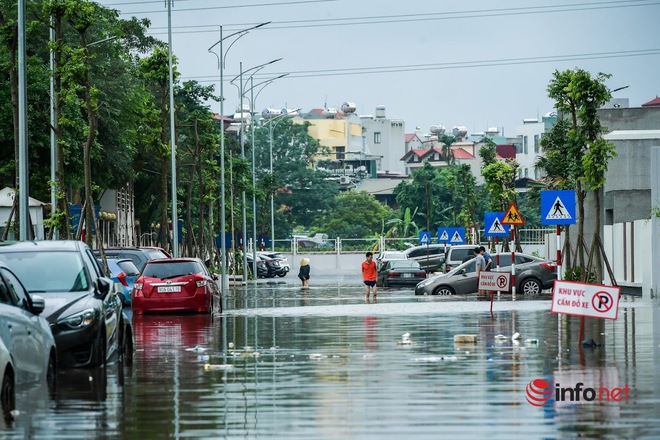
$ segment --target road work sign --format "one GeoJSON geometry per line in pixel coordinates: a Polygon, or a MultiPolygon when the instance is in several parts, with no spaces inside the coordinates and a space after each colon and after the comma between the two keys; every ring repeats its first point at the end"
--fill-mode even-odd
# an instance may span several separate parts
{"type": "Polygon", "coordinates": [[[485,271],[481,271],[479,275],[479,290],[498,291],[506,291],[510,290],[510,273],[508,272],[485,271]]]}
{"type": "Polygon", "coordinates": [[[609,286],[563,281],[555,281],[553,291],[553,298],[551,312],[557,313],[615,320],[617,320],[620,291],[620,287],[616,286],[609,286]]]}

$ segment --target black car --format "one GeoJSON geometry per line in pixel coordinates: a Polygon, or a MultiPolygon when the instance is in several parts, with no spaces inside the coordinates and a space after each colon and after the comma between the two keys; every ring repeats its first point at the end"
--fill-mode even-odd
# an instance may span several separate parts
{"type": "MultiPolygon", "coordinates": [[[[257,278],[264,278],[268,277],[268,269],[265,262],[259,257],[256,262],[257,270],[257,278]]],[[[252,256],[251,254],[246,254],[247,263],[248,267],[249,273],[252,274],[254,266],[252,256]]]]}
{"type": "Polygon", "coordinates": [[[276,259],[269,257],[265,255],[257,255],[258,258],[265,262],[267,270],[266,277],[271,278],[277,276],[282,277],[286,275],[286,271],[279,263],[276,259]]]}
{"type": "Polygon", "coordinates": [[[59,365],[63,367],[97,367],[113,360],[132,360],[132,331],[130,322],[122,311],[122,303],[112,281],[106,277],[92,252],[86,244],[77,240],[64,241],[29,241],[0,245],[0,260],[6,263],[23,281],[30,294],[37,294],[45,298],[45,308],[42,314],[48,322],[56,342],[59,365]]]}
{"type": "MultiPolygon", "coordinates": [[[[107,258],[123,259],[130,258],[141,273],[141,271],[148,260],[171,258],[167,253],[160,249],[151,247],[112,247],[104,249],[104,253],[107,258]]],[[[99,250],[94,250],[94,255],[98,258],[101,254],[99,250]]]]}
{"type": "Polygon", "coordinates": [[[426,278],[427,274],[417,261],[411,260],[390,260],[381,267],[377,274],[377,285],[381,287],[400,286],[404,286],[415,287],[418,283],[426,278]]]}

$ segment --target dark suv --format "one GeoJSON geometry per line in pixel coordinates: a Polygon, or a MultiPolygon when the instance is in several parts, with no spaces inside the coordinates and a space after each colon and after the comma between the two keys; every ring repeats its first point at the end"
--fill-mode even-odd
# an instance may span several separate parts
{"type": "Polygon", "coordinates": [[[56,342],[59,365],[66,367],[96,367],[116,358],[131,362],[132,356],[132,333],[130,321],[123,313],[121,300],[112,281],[105,276],[100,266],[87,245],[79,240],[63,241],[30,241],[13,243],[0,246],[0,260],[7,264],[20,278],[28,291],[43,297],[45,301],[45,308],[42,314],[48,322],[56,342]]]}
{"type": "MultiPolygon", "coordinates": [[[[107,258],[111,257],[117,259],[124,259],[126,258],[131,259],[141,273],[147,261],[159,259],[172,258],[165,252],[157,248],[147,247],[110,247],[103,250],[107,258]]],[[[101,255],[99,250],[93,250],[94,254],[98,257],[101,255]]]]}
{"type": "Polygon", "coordinates": [[[403,252],[407,255],[407,259],[417,261],[426,272],[434,272],[439,271],[442,266],[445,262],[445,244],[431,244],[429,245],[422,245],[409,248],[403,252]]]}

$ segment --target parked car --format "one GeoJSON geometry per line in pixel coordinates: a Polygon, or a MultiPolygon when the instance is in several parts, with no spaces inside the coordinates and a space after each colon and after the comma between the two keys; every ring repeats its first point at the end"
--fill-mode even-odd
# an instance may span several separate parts
{"type": "Polygon", "coordinates": [[[377,285],[382,287],[397,286],[407,286],[414,287],[422,280],[426,278],[427,274],[425,270],[423,270],[418,262],[413,260],[390,260],[383,265],[377,274],[377,285]]]}
{"type": "MultiPolygon", "coordinates": [[[[104,249],[104,253],[107,258],[124,259],[128,258],[133,262],[140,272],[141,272],[147,261],[171,258],[170,255],[160,248],[146,247],[112,247],[104,249]]],[[[99,250],[94,250],[94,254],[100,258],[101,255],[99,250]]]]}
{"type": "Polygon", "coordinates": [[[264,251],[257,254],[260,255],[264,255],[271,258],[275,259],[284,270],[284,273],[277,276],[284,277],[290,270],[290,265],[286,257],[282,254],[278,252],[272,252],[264,251]]]}
{"type": "MultiPolygon", "coordinates": [[[[264,278],[268,277],[268,269],[265,261],[260,258],[256,260],[257,272],[257,278],[264,278]]],[[[246,256],[248,268],[249,273],[252,274],[254,266],[252,256],[249,252],[246,256]]]]}
{"type": "Polygon", "coordinates": [[[445,261],[445,245],[441,244],[431,244],[425,245],[415,246],[405,250],[403,253],[407,256],[407,259],[417,261],[426,272],[435,272],[440,270],[445,261]]]}
{"type": "Polygon", "coordinates": [[[131,293],[135,283],[140,273],[134,263],[129,259],[121,259],[107,258],[108,268],[110,272],[108,275],[113,281],[118,290],[122,294],[121,299],[124,306],[130,306],[131,302],[131,293]]]}
{"type": "Polygon", "coordinates": [[[378,271],[386,262],[392,260],[403,260],[407,259],[407,255],[403,252],[399,251],[383,251],[377,255],[375,259],[378,271]]]}
{"type": "Polygon", "coordinates": [[[22,283],[18,278],[4,263],[0,263],[0,329],[0,338],[8,349],[12,358],[15,383],[37,382],[43,379],[48,383],[49,389],[53,389],[55,381],[57,368],[57,355],[55,341],[48,323],[40,314],[44,311],[45,303],[43,297],[36,295],[30,296],[22,283]]]}
{"type": "Polygon", "coordinates": [[[458,266],[467,261],[475,257],[474,250],[477,245],[453,245],[447,249],[445,257],[445,272],[447,273],[458,266]]]}
{"type": "Polygon", "coordinates": [[[216,276],[211,276],[203,262],[197,258],[156,259],[147,262],[141,274],[135,283],[132,295],[132,309],[134,314],[140,314],[156,312],[164,312],[183,311],[203,313],[211,313],[215,303],[219,306],[222,313],[221,294],[216,282],[216,276]]]}
{"type": "Polygon", "coordinates": [[[96,367],[114,360],[121,360],[132,347],[132,332],[129,321],[122,312],[122,304],[111,280],[107,278],[88,246],[80,240],[58,241],[34,241],[16,242],[0,246],[0,258],[23,282],[30,295],[37,294],[45,298],[45,307],[42,314],[48,322],[56,343],[58,364],[62,367],[96,367]]]}
{"type": "MultiPolygon", "coordinates": [[[[439,275],[420,282],[415,289],[415,295],[452,295],[457,294],[461,295],[477,293],[478,281],[476,270],[476,260],[473,258],[457,267],[446,274],[439,275]]],[[[516,291],[526,295],[539,295],[542,290],[552,288],[557,275],[557,266],[555,262],[516,252],[515,256],[516,266],[516,291]]],[[[493,261],[499,256],[499,271],[511,271],[511,253],[493,254],[493,261]]]]}
{"type": "MultiPolygon", "coordinates": [[[[276,276],[282,277],[286,275],[286,272],[275,259],[264,255],[257,254],[258,261],[260,260],[264,262],[266,266],[267,271],[266,276],[268,278],[272,278],[276,276]]],[[[247,254],[251,257],[252,254],[247,254]]]]}

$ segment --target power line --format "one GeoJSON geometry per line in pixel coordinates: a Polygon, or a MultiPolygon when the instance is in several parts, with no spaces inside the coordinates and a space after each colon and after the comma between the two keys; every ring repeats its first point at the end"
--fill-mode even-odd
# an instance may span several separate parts
{"type": "MultiPolygon", "coordinates": [[[[178,8],[174,11],[180,12],[203,11],[209,10],[232,9],[275,6],[292,5],[315,3],[335,2],[339,0],[292,0],[290,1],[283,1],[272,3],[264,3],[246,4],[226,6],[190,7],[192,8],[178,8]]],[[[146,14],[166,13],[166,10],[158,9],[153,10],[129,12],[119,12],[123,15],[146,14]]],[[[103,6],[115,6],[126,5],[135,6],[135,3],[116,3],[114,4],[107,4],[103,6]]],[[[149,3],[162,3],[162,0],[158,1],[145,2],[139,5],[149,3]]]]}
{"type": "MultiPolygon", "coordinates": [[[[466,11],[442,12],[438,13],[434,12],[412,14],[382,15],[320,19],[274,21],[266,30],[303,28],[395,23],[446,20],[506,16],[529,15],[555,13],[584,11],[653,6],[660,5],[657,0],[614,0],[598,2],[507,8],[486,9],[466,11]]],[[[175,29],[193,28],[195,30],[185,31],[179,31],[175,33],[200,33],[211,32],[218,28],[218,25],[197,25],[193,26],[174,26],[175,29]],[[209,30],[200,30],[201,27],[209,27],[209,30]]],[[[177,9],[179,12],[257,6],[270,6],[290,3],[274,3],[234,6],[217,6],[202,8],[189,8],[177,9]]],[[[236,23],[223,25],[225,29],[241,28],[254,23],[236,23]]],[[[124,13],[126,15],[145,13],[162,13],[166,11],[158,10],[124,13]]],[[[301,1],[292,3],[315,3],[321,1],[337,1],[335,0],[317,0],[315,1],[301,1]]],[[[155,27],[151,30],[167,29],[163,27],[155,27]]]]}
{"type": "MultiPolygon", "coordinates": [[[[625,51],[603,52],[535,57],[506,58],[500,59],[424,64],[415,64],[392,66],[384,66],[332,69],[289,71],[290,75],[286,78],[301,78],[357,75],[372,74],[397,73],[416,71],[427,71],[472,68],[548,63],[552,62],[619,58],[660,55],[660,48],[625,51]]],[[[182,77],[182,79],[194,79],[200,82],[216,82],[218,77],[211,75],[206,76],[182,77]]],[[[256,74],[255,77],[269,77],[279,75],[270,71],[268,74],[256,74]]]]}

